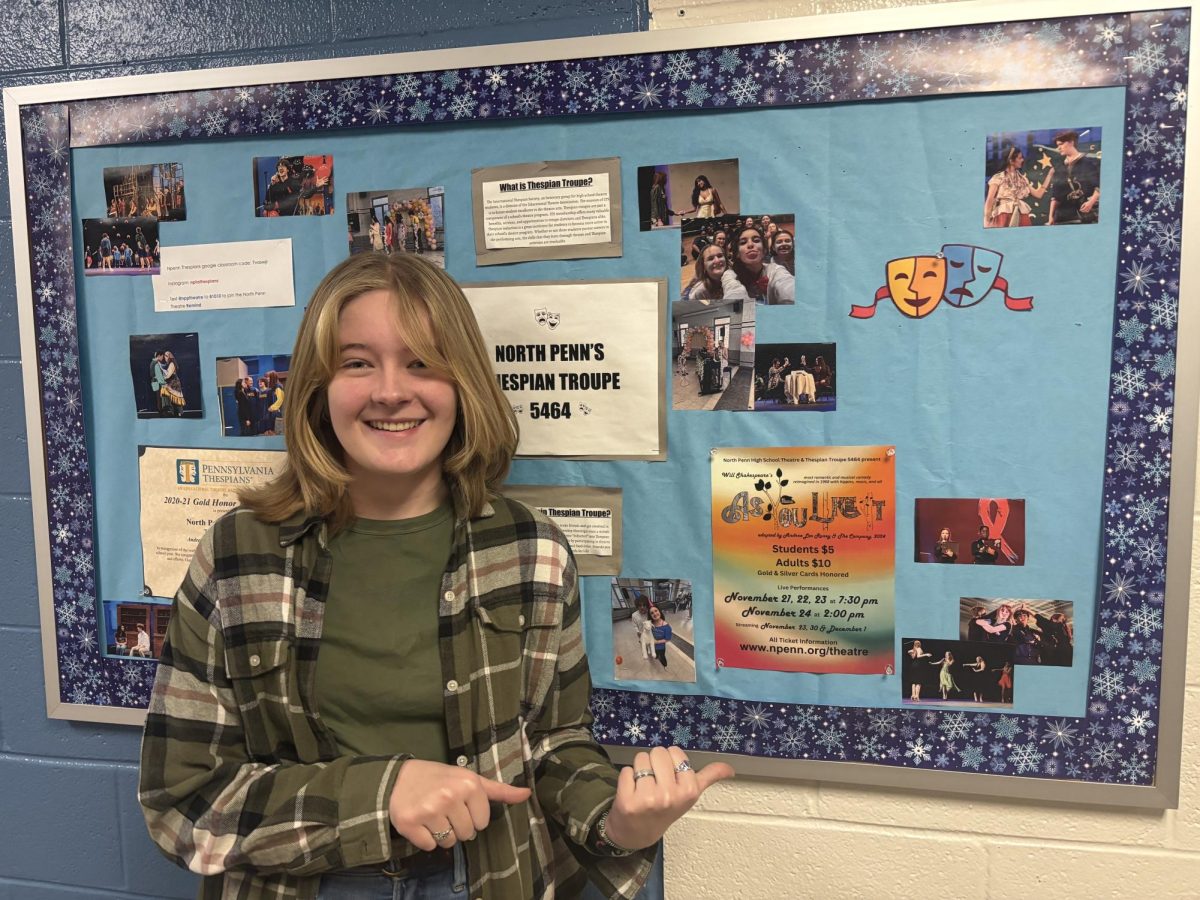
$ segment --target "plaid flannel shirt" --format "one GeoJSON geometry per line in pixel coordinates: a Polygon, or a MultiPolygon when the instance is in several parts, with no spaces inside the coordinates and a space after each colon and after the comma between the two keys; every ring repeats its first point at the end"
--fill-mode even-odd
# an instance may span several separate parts
{"type": "MultiPolygon", "coordinates": [[[[389,827],[388,800],[405,753],[384,757],[343,756],[314,706],[315,674],[331,567],[323,519],[299,517],[277,525],[264,524],[246,509],[225,514],[203,537],[176,599],[149,707],[142,748],[139,796],[151,836],[169,858],[204,876],[199,896],[206,899],[315,898],[322,873],[383,862],[412,848],[389,827]]],[[[634,898],[650,873],[654,847],[624,858],[608,855],[591,839],[595,823],[615,797],[616,771],[591,734],[590,680],[582,642],[576,568],[568,546],[555,526],[534,510],[500,497],[473,520],[459,513],[439,601],[439,631],[447,737],[456,762],[488,778],[535,789],[528,803],[494,808],[492,823],[466,846],[471,898],[510,900],[578,896],[587,877],[611,898],[634,898]]]]}

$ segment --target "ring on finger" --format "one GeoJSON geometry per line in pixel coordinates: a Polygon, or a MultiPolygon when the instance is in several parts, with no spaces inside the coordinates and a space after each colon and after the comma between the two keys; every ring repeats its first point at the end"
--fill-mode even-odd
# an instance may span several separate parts
{"type": "Polygon", "coordinates": [[[655,777],[655,773],[653,769],[640,769],[635,771],[634,778],[635,783],[643,778],[650,777],[655,777]]]}
{"type": "Polygon", "coordinates": [[[689,761],[685,759],[675,765],[674,772],[678,774],[689,771],[693,771],[689,761]]]}
{"type": "Polygon", "coordinates": [[[442,831],[431,831],[432,835],[436,841],[440,842],[445,840],[452,834],[453,830],[451,827],[442,831]]]}

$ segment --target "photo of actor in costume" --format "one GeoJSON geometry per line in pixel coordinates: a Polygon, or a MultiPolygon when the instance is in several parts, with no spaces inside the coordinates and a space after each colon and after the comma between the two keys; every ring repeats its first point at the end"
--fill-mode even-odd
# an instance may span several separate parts
{"type": "Polygon", "coordinates": [[[334,213],[333,177],[334,161],[332,155],[306,155],[278,157],[256,157],[253,161],[255,208],[255,217],[306,216],[319,216],[334,213]]]}
{"type": "Polygon", "coordinates": [[[639,224],[642,231],[678,227],[681,219],[689,217],[710,218],[736,213],[740,205],[739,160],[726,159],[642,166],[638,167],[639,224]]]}
{"type": "Polygon", "coordinates": [[[198,337],[196,333],[177,333],[152,335],[131,335],[129,339],[130,351],[129,358],[134,390],[134,397],[138,419],[200,418],[204,414],[201,394],[198,337]]]}
{"type": "Polygon", "coordinates": [[[984,228],[1007,228],[1070,224],[1092,224],[1099,220],[1100,174],[1102,152],[1101,127],[1081,127],[1077,128],[1037,129],[989,134],[986,139],[983,223],[984,228]]]}

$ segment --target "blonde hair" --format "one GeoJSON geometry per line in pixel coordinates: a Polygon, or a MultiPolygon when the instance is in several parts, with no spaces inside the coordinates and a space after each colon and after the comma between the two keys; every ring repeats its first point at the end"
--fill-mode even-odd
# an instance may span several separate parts
{"type": "Polygon", "coordinates": [[[332,269],[316,288],[305,311],[296,340],[288,375],[289,399],[283,410],[287,460],[284,470],[269,483],[239,491],[239,501],[267,522],[280,522],[301,511],[326,518],[335,533],[354,519],[347,488],[353,479],[344,465],[342,448],[334,432],[328,410],[327,389],[340,364],[338,329],[339,315],[349,302],[370,291],[383,290],[391,294],[394,319],[411,349],[432,373],[452,381],[458,394],[456,422],[443,454],[443,473],[454,496],[469,516],[477,516],[488,498],[496,495],[508,472],[518,438],[518,425],[506,398],[497,386],[487,350],[470,306],[458,285],[442,270],[414,255],[356,254],[332,269]]]}

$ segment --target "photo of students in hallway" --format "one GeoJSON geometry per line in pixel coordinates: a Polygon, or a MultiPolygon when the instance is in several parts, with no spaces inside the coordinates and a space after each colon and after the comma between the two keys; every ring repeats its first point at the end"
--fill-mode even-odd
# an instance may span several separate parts
{"type": "Polygon", "coordinates": [[[695,654],[692,621],[692,593],[690,580],[613,578],[611,582],[611,599],[614,672],[616,680],[651,680],[695,683],[696,679],[695,654]]]}

